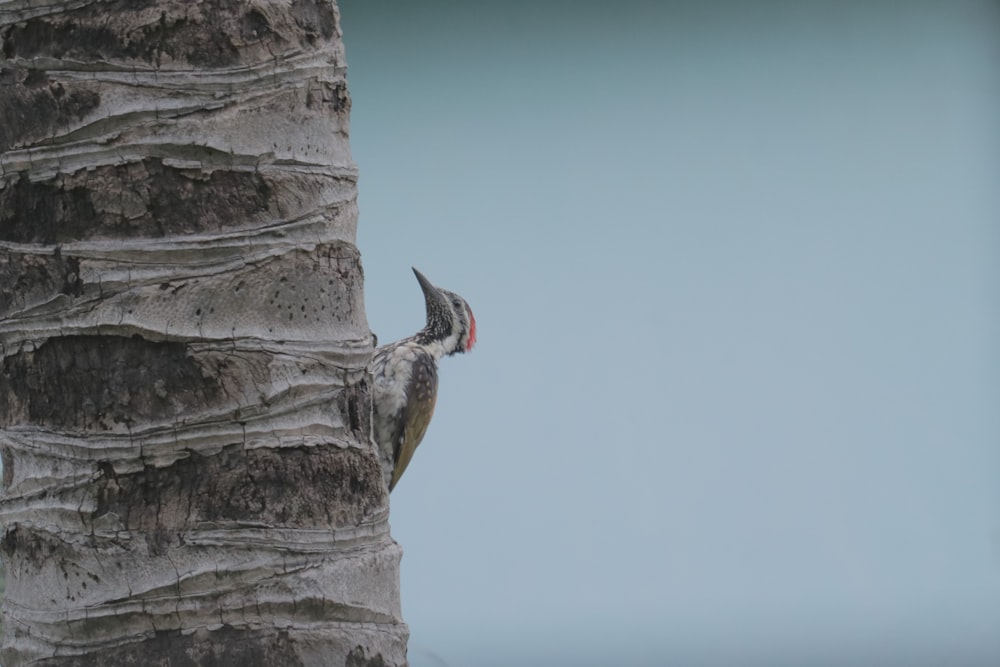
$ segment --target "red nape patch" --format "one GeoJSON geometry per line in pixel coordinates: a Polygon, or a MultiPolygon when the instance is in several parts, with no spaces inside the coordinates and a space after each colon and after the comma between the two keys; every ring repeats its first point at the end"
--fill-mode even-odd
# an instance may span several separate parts
{"type": "Polygon", "coordinates": [[[468,341],[466,347],[466,351],[470,351],[473,347],[476,342],[476,321],[471,309],[468,309],[468,313],[470,322],[469,334],[468,341]]]}

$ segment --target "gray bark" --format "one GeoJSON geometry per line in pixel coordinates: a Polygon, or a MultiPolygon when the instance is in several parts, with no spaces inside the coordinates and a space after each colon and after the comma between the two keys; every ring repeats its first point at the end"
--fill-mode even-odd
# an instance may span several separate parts
{"type": "Polygon", "coordinates": [[[0,0],[0,453],[3,457],[2,550],[7,575],[0,663],[15,665],[405,665],[407,632],[399,604],[399,549],[388,532],[388,496],[370,439],[370,335],[364,312],[360,257],[356,247],[356,171],[349,152],[345,62],[336,6],[326,0],[163,2],[136,0],[0,0]]]}

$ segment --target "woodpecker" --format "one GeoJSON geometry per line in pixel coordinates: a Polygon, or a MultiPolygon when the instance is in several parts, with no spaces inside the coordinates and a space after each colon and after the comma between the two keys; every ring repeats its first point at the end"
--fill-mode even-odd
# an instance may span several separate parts
{"type": "Polygon", "coordinates": [[[438,386],[437,361],[444,356],[471,351],[476,341],[476,323],[471,309],[462,297],[452,292],[435,287],[421,272],[412,268],[424,294],[426,309],[426,325],[414,335],[375,349],[372,365],[374,384],[374,409],[373,430],[388,487],[390,492],[398,482],[425,434],[433,414],[438,386]]]}

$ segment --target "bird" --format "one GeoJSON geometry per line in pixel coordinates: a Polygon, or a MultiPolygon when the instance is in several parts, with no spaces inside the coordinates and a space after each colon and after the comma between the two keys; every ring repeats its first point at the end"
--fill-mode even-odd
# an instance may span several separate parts
{"type": "Polygon", "coordinates": [[[476,320],[467,302],[458,294],[436,287],[418,269],[412,268],[424,295],[426,310],[426,325],[414,335],[377,348],[372,361],[373,387],[373,432],[388,489],[392,491],[403,474],[425,434],[434,412],[438,386],[437,362],[443,357],[471,351],[476,342],[476,320]]]}

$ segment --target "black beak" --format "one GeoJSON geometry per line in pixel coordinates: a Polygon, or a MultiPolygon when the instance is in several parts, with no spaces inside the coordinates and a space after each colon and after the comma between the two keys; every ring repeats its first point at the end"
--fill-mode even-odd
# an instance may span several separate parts
{"type": "Polygon", "coordinates": [[[431,310],[433,305],[433,310],[445,309],[447,312],[447,301],[444,295],[420,272],[416,269],[411,267],[421,287],[425,297],[425,301],[428,309],[428,314],[431,310]]]}
{"type": "Polygon", "coordinates": [[[432,295],[439,296],[439,293],[437,289],[421,272],[414,267],[411,267],[426,297],[428,298],[432,295]]]}

